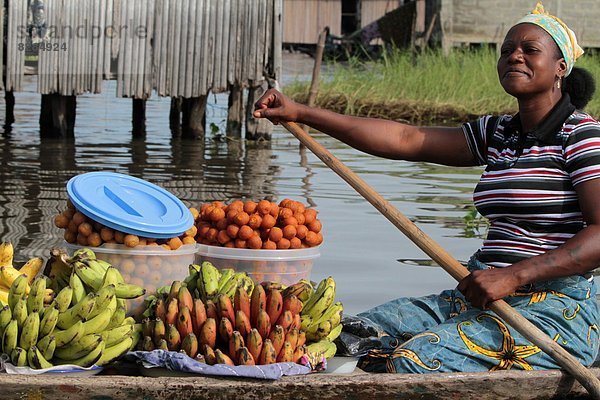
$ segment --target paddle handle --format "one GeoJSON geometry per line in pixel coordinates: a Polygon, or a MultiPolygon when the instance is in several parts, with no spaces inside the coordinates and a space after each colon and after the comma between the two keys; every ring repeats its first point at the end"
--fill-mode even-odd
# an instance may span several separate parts
{"type": "MultiPolygon", "coordinates": [[[[304,145],[359,193],[422,250],[455,279],[459,281],[470,274],[468,270],[420,229],[409,219],[371,187],[356,174],[304,131],[295,122],[282,122],[282,125],[304,145]]],[[[600,399],[600,382],[594,374],[563,348],[503,300],[497,300],[490,304],[489,308],[497,314],[507,323],[551,357],[560,365],[577,379],[595,399],[600,399]]]]}

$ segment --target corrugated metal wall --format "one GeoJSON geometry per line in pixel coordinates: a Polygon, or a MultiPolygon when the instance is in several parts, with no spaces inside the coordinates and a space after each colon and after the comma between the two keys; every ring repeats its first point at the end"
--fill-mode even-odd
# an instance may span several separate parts
{"type": "MultiPolygon", "coordinates": [[[[117,97],[149,98],[154,89],[161,96],[199,97],[209,91],[216,92],[227,91],[232,84],[246,86],[263,80],[266,73],[277,80],[281,65],[281,0],[45,0],[47,24],[50,28],[47,42],[42,43],[38,56],[38,91],[43,94],[78,95],[87,92],[97,93],[101,91],[103,79],[117,79],[117,97]]],[[[18,49],[26,41],[16,35],[27,25],[26,16],[27,0],[9,0],[9,18],[7,44],[7,89],[19,91],[24,68],[24,52],[18,49]]]]}

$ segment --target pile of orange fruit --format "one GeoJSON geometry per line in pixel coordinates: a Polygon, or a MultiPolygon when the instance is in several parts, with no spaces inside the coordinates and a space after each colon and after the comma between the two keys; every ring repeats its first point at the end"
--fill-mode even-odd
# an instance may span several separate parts
{"type": "Polygon", "coordinates": [[[249,200],[245,201],[235,200],[228,204],[218,201],[202,204],[199,208],[199,214],[195,225],[197,229],[196,241],[202,244],[234,248],[275,250],[280,249],[297,249],[318,246],[323,242],[322,225],[314,208],[308,208],[301,202],[289,199],[285,199],[278,203],[264,199],[257,202],[249,200]]]}

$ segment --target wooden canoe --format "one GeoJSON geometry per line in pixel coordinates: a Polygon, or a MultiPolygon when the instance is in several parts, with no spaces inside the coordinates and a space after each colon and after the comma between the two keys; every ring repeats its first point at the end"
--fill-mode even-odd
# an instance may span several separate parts
{"type": "MultiPolygon", "coordinates": [[[[149,377],[114,375],[99,375],[90,377],[30,376],[0,374],[1,398],[11,399],[28,398],[53,400],[88,399],[232,399],[312,399],[326,400],[331,399],[406,399],[441,400],[460,399],[493,400],[585,399],[589,398],[584,388],[571,377],[559,370],[543,371],[504,371],[489,373],[451,373],[423,375],[393,374],[370,374],[357,370],[351,374],[325,374],[321,373],[304,376],[285,377],[276,381],[206,377],[202,376],[184,377],[149,377]]],[[[594,375],[600,377],[600,369],[592,368],[594,375]]]]}

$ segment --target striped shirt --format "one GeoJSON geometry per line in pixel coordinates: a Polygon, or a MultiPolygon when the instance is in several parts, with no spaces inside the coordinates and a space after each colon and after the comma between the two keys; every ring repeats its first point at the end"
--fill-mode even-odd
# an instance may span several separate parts
{"type": "Polygon", "coordinates": [[[474,192],[474,203],[480,214],[488,219],[490,223],[488,234],[477,257],[482,262],[495,267],[504,267],[558,247],[585,227],[575,187],[589,180],[600,178],[600,123],[571,105],[569,98],[566,94],[545,121],[536,130],[520,135],[521,126],[518,115],[486,116],[462,126],[471,151],[479,165],[487,165],[474,192]]]}

